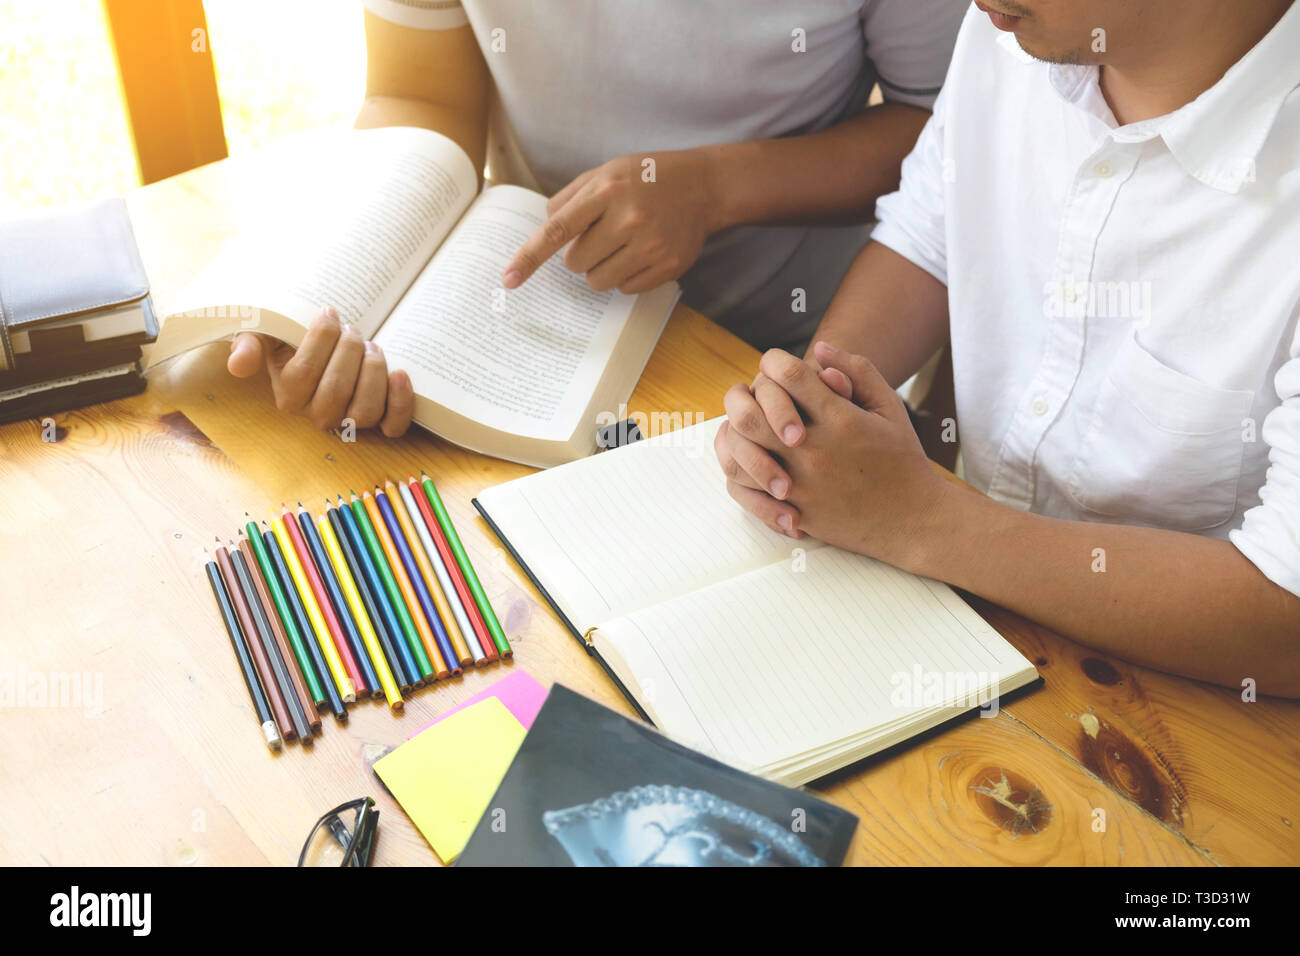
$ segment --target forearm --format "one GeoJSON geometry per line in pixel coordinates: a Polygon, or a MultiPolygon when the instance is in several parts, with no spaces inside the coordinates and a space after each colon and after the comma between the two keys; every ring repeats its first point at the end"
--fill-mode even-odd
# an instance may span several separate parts
{"type": "Polygon", "coordinates": [[[1059,520],[1021,511],[947,482],[916,536],[907,570],[950,583],[1017,612],[1085,645],[1157,669],[1240,689],[1244,678],[1254,678],[1261,693],[1300,698],[1300,599],[1270,581],[1228,541],[1159,529],[1059,520]]]}
{"type": "Polygon", "coordinates": [[[826,341],[842,350],[868,357],[892,387],[897,388],[920,368],[949,338],[947,287],[924,270],[886,246],[870,241],[851,265],[811,341],[826,341]]]}
{"type": "Polygon", "coordinates": [[[454,141],[468,154],[476,169],[482,172],[486,150],[486,116],[482,113],[413,98],[379,95],[372,95],[365,98],[354,125],[359,129],[393,126],[421,127],[441,133],[454,141]]]}
{"type": "Polygon", "coordinates": [[[902,160],[912,148],[929,115],[927,111],[897,104],[881,104],[823,131],[802,136],[724,144],[701,148],[712,168],[719,223],[722,227],[747,223],[782,224],[837,224],[867,221],[871,217],[876,199],[898,187],[902,160]]]}

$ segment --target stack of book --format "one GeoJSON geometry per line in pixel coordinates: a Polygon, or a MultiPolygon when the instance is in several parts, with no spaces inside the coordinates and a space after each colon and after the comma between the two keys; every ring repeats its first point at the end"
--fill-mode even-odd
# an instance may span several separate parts
{"type": "Polygon", "coordinates": [[[123,199],[111,198],[0,222],[0,423],[41,416],[137,393],[146,387],[141,368],[142,346],[155,340],[158,330],[146,278],[123,199]]]}

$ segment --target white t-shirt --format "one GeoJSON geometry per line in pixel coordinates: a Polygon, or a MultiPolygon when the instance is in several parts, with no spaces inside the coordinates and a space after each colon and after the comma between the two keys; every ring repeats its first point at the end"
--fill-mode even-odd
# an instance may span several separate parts
{"type": "MultiPolygon", "coordinates": [[[[876,239],[933,274],[948,287],[958,422],[967,480],[996,499],[1058,518],[1148,525],[1230,539],[1269,579],[1300,596],[1300,69],[1299,3],[1207,92],[1166,116],[1119,127],[1099,90],[1097,68],[1036,62],[974,9],[962,26],[943,93],[903,170],[901,189],[878,202],[876,239]]],[[[1079,555],[1080,573],[1087,573],[1094,555],[1079,555]]]]}
{"type": "MultiPolygon", "coordinates": [[[[607,2],[549,0],[545,4],[500,0],[365,0],[366,8],[392,22],[427,30],[472,26],[493,77],[496,95],[488,157],[493,179],[554,193],[582,172],[624,154],[802,134],[827,128],[860,112],[877,81],[886,100],[929,108],[942,82],[966,0],[790,0],[607,2]]],[[[684,301],[760,347],[793,343],[809,336],[871,228],[867,225],[841,228],[736,227],[710,238],[698,263],[682,279],[684,301]],[[796,289],[804,290],[806,312],[792,312],[796,289]]]]}

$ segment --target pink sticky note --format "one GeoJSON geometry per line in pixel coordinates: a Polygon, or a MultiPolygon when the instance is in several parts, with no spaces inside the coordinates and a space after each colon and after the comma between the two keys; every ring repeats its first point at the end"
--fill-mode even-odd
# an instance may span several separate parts
{"type": "Polygon", "coordinates": [[[472,697],[438,717],[409,736],[413,737],[449,716],[489,697],[496,697],[526,730],[530,728],[548,693],[547,689],[521,669],[517,669],[472,697]]]}

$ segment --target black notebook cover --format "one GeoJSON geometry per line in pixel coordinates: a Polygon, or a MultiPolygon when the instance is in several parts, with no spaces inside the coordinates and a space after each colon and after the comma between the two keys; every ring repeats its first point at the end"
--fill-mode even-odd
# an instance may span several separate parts
{"type": "Polygon", "coordinates": [[[805,791],[784,787],[743,772],[683,746],[653,730],[556,683],[456,865],[460,866],[835,866],[843,863],[858,821],[854,815],[805,791]]]}

